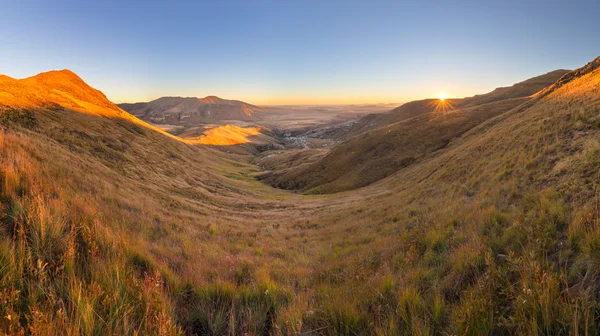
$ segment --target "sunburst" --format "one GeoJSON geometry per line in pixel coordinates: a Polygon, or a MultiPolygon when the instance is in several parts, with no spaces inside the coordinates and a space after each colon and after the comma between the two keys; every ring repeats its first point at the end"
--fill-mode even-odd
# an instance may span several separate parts
{"type": "Polygon", "coordinates": [[[449,99],[445,94],[442,94],[438,95],[437,99],[433,99],[430,104],[430,105],[434,107],[433,113],[434,112],[441,112],[445,113],[449,111],[454,109],[454,107],[452,104],[451,99],[449,99]]]}

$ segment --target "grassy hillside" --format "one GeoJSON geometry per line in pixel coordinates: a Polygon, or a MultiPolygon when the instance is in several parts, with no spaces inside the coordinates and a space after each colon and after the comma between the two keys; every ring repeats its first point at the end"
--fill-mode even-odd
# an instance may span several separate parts
{"type": "MultiPolygon", "coordinates": [[[[60,334],[126,334],[135,331],[145,334],[170,334],[200,332],[208,327],[194,311],[233,288],[247,293],[247,304],[258,310],[257,323],[266,323],[271,297],[262,297],[263,289],[246,282],[247,269],[254,264],[268,237],[262,238],[259,234],[266,226],[263,217],[281,223],[284,210],[295,208],[277,201],[280,193],[265,192],[266,188],[246,175],[257,170],[250,165],[238,163],[236,157],[202,146],[195,146],[161,132],[119,110],[112,103],[105,109],[78,111],[60,106],[71,102],[53,101],[43,86],[43,94],[17,105],[7,103],[0,111],[2,127],[1,168],[2,238],[0,258],[2,300],[0,329],[9,333],[60,334]]],[[[17,96],[13,85],[2,88],[5,95],[17,96]]],[[[279,300],[278,289],[272,289],[273,300],[279,300]]],[[[239,328],[261,328],[239,322],[239,328]]],[[[77,87],[62,88],[69,93],[77,91],[77,87]]],[[[240,319],[247,313],[241,304],[240,319]]],[[[261,261],[273,258],[261,253],[261,261]]],[[[263,288],[270,281],[265,273],[263,288]]]]}
{"type": "Polygon", "coordinates": [[[524,98],[532,95],[552,84],[570,71],[567,70],[556,70],[546,74],[534,77],[511,86],[498,88],[488,93],[465,98],[453,98],[447,99],[441,106],[438,99],[427,99],[409,102],[398,107],[386,113],[370,115],[363,117],[358,123],[348,130],[335,135],[341,139],[346,139],[371,130],[394,123],[399,122],[427,113],[467,108],[508,99],[520,98],[524,98]]]}
{"type": "MultiPolygon", "coordinates": [[[[598,334],[600,270],[598,266],[600,181],[600,58],[509,112],[487,118],[438,150],[419,158],[406,168],[364,188],[342,194],[303,196],[268,187],[250,177],[258,169],[235,156],[176,139],[132,119],[84,112],[57,106],[1,110],[0,178],[1,226],[0,259],[0,330],[7,333],[56,334],[185,334],[314,335],[533,334],[598,334]]],[[[439,116],[450,125],[463,125],[459,116],[439,116]]],[[[487,113],[473,107],[472,118],[487,113]]]]}
{"type": "Polygon", "coordinates": [[[259,175],[260,179],[277,187],[288,189],[301,189],[311,193],[328,193],[358,188],[368,185],[411,165],[444,148],[453,140],[472,128],[486,120],[503,113],[523,103],[525,99],[510,99],[456,111],[443,111],[425,114],[364,133],[338,145],[322,159],[310,165],[295,166],[283,171],[273,171],[259,175]]]}
{"type": "Polygon", "coordinates": [[[444,147],[470,129],[491,118],[506,112],[527,101],[531,95],[555,82],[566,71],[558,70],[547,74],[536,77],[508,88],[499,88],[488,94],[461,99],[449,99],[442,101],[435,99],[430,99],[408,103],[388,113],[364,118],[351,131],[359,134],[338,145],[326,156],[310,165],[297,166],[281,170],[272,170],[259,176],[260,179],[276,187],[287,189],[298,189],[310,193],[328,193],[354,189],[368,185],[419,161],[444,147]]]}

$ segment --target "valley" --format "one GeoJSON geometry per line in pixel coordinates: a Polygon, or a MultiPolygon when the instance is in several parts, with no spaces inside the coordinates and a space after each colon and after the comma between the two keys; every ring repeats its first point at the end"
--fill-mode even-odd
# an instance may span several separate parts
{"type": "Polygon", "coordinates": [[[508,88],[469,98],[410,102],[393,109],[387,106],[270,107],[261,107],[231,100],[223,104],[241,109],[218,108],[224,119],[204,118],[202,109],[220,99],[215,97],[198,103],[185,97],[184,105],[198,112],[193,122],[155,112],[148,118],[141,113],[129,114],[70,71],[51,72],[20,80],[0,76],[0,139],[1,195],[0,298],[1,330],[11,333],[131,334],[179,334],[322,335],[469,334],[596,333],[600,270],[597,263],[600,148],[600,57],[576,71],[555,71],[508,88]],[[229,118],[236,113],[251,111],[232,123],[229,118]]]}

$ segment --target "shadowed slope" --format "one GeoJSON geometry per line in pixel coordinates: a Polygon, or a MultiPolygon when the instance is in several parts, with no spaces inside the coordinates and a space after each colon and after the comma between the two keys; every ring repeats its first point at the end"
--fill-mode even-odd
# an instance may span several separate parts
{"type": "Polygon", "coordinates": [[[442,101],[430,99],[408,103],[385,114],[365,117],[358,125],[363,125],[362,132],[337,146],[326,156],[313,164],[279,171],[267,172],[257,177],[274,186],[286,189],[298,189],[314,193],[328,193],[353,189],[370,184],[398,171],[447,146],[451,141],[482,122],[510,110],[527,101],[529,96],[555,81],[558,76],[564,75],[565,71],[559,70],[531,79],[508,88],[500,88],[488,94],[461,99],[449,99],[442,101]]]}
{"type": "Polygon", "coordinates": [[[237,120],[250,121],[259,119],[264,109],[259,107],[235,100],[228,100],[213,96],[209,96],[204,98],[162,97],[147,103],[121,104],[119,106],[132,114],[145,120],[157,123],[178,124],[205,122],[211,122],[221,120],[237,120]]]}
{"type": "MultiPolygon", "coordinates": [[[[460,99],[458,98],[445,99],[445,110],[452,109],[460,109],[490,103],[501,100],[528,97],[547,87],[569,72],[568,70],[557,70],[535,77],[516,84],[510,87],[504,87],[498,88],[489,93],[460,99]]],[[[338,135],[344,139],[382,126],[401,121],[426,113],[433,112],[440,108],[438,99],[425,99],[423,100],[415,101],[404,104],[386,113],[365,116],[352,128],[346,133],[338,135]]]]}
{"type": "MultiPolygon", "coordinates": [[[[336,280],[365,277],[363,281],[344,280],[349,283],[340,295],[349,295],[364,290],[364,283],[376,284],[371,305],[381,305],[380,315],[395,325],[363,330],[383,330],[388,334],[533,334],[541,332],[545,334],[597,334],[599,329],[597,305],[599,301],[600,270],[596,261],[600,234],[600,57],[593,62],[567,75],[528,103],[481,123],[434,155],[371,185],[348,194],[360,194],[370,190],[385,190],[390,194],[365,201],[362,211],[351,217],[338,219],[355,240],[347,236],[336,245],[337,260],[321,273],[340,275],[336,280]],[[364,248],[354,248],[362,236],[373,238],[364,248]],[[452,320],[450,330],[439,327],[452,320]],[[405,315],[393,320],[399,309],[405,315]]],[[[358,305],[364,302],[364,297],[355,301],[358,305]]]]}

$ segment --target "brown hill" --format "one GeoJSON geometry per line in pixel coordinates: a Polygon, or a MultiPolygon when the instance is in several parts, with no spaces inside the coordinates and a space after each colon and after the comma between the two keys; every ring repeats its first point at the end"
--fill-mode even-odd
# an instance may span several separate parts
{"type": "MultiPolygon", "coordinates": [[[[237,162],[236,154],[221,152],[194,140],[186,141],[163,132],[123,111],[70,71],[48,72],[22,80],[0,76],[0,268],[1,314],[0,333],[85,334],[181,334],[184,326],[187,333],[202,333],[204,329],[196,326],[194,310],[202,304],[197,298],[184,299],[178,295],[204,282],[207,274],[193,269],[205,264],[217,265],[218,256],[229,254],[225,237],[249,236],[266,218],[283,221],[282,209],[293,209],[293,204],[276,204],[269,198],[281,196],[246,176],[257,169],[251,165],[237,162]],[[203,240],[206,253],[215,253],[213,257],[187,248],[203,240]],[[172,316],[177,296],[183,299],[178,305],[178,321],[172,316]],[[32,321],[42,315],[44,320],[32,321]]],[[[244,261],[234,261],[229,277],[233,277],[244,261]]],[[[270,287],[274,300],[282,300],[276,289],[270,287]]],[[[264,293],[265,289],[247,287],[250,292],[264,293]]],[[[257,247],[248,247],[247,256],[257,247]]],[[[252,136],[253,134],[235,134],[231,136],[252,136]]],[[[259,236],[254,243],[263,246],[259,236]]]]}
{"type": "Polygon", "coordinates": [[[228,100],[213,96],[209,96],[204,98],[162,97],[147,103],[119,104],[120,107],[132,114],[147,121],[155,123],[174,124],[191,124],[205,122],[213,122],[223,120],[236,120],[249,121],[258,120],[266,109],[235,100],[228,100]]]}
{"type": "Polygon", "coordinates": [[[533,94],[550,85],[565,74],[565,70],[559,70],[524,81],[507,88],[499,88],[487,94],[461,99],[447,99],[443,101],[435,99],[428,99],[408,103],[385,114],[366,116],[349,132],[358,134],[337,146],[327,155],[318,161],[311,164],[260,174],[258,178],[274,186],[286,189],[297,189],[314,193],[328,193],[353,189],[371,184],[412,164],[445,147],[453,140],[484,121],[506,112],[529,100],[533,94]]]}
{"type": "Polygon", "coordinates": [[[337,135],[338,138],[347,139],[355,135],[389,124],[402,121],[425,113],[429,113],[441,108],[445,110],[454,109],[460,109],[490,103],[501,100],[507,99],[528,97],[536,93],[546,87],[552,84],[564,75],[570,70],[556,70],[545,74],[534,77],[509,87],[504,87],[498,88],[488,93],[465,98],[456,98],[446,99],[445,106],[441,107],[438,103],[438,99],[427,99],[410,102],[402,105],[386,113],[369,115],[364,117],[355,125],[350,129],[337,135]]]}

